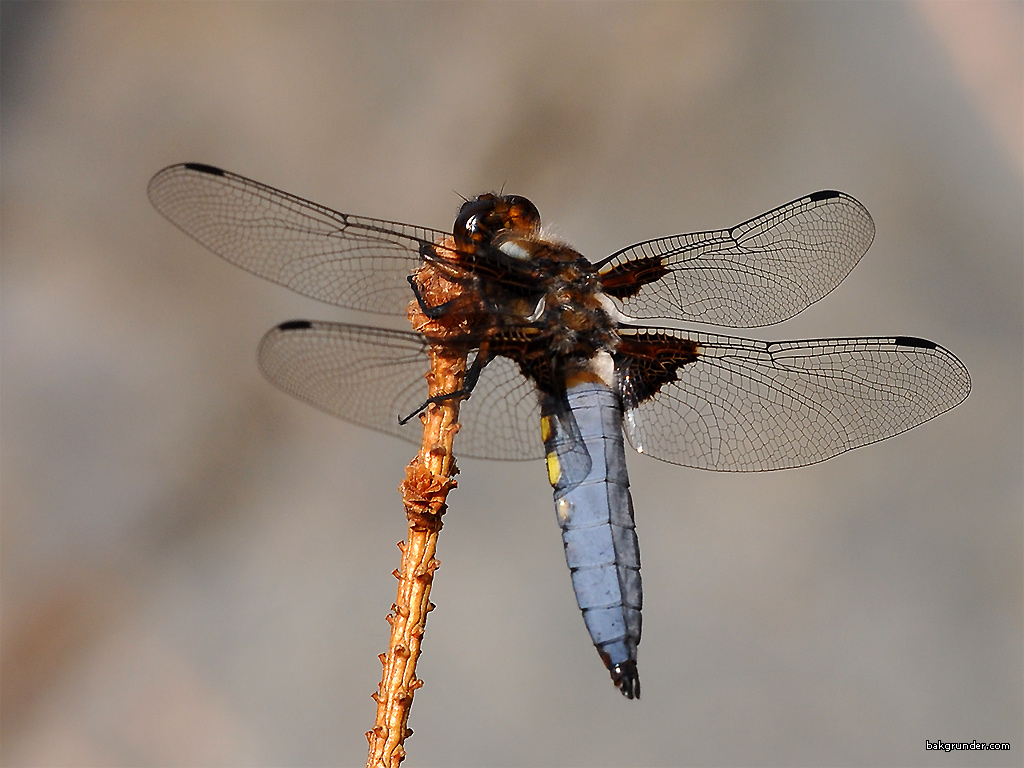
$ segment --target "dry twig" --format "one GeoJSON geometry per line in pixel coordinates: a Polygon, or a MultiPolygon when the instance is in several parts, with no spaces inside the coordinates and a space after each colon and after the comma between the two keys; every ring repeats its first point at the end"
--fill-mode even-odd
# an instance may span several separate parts
{"type": "MultiPolygon", "coordinates": [[[[369,743],[368,768],[397,768],[405,756],[404,741],[412,732],[407,726],[414,693],[424,683],[414,675],[428,613],[434,607],[429,598],[434,572],[439,566],[435,553],[448,491],[456,485],[454,476],[457,472],[452,446],[458,428],[459,398],[451,398],[428,406],[422,415],[423,435],[420,451],[406,469],[406,477],[400,488],[409,526],[408,541],[398,544],[402,552],[401,567],[393,573],[399,580],[397,598],[387,619],[391,627],[389,650],[380,656],[383,667],[382,682],[373,697],[378,704],[374,729],[366,733],[369,743]]],[[[430,397],[456,392],[462,387],[466,366],[466,350],[457,345],[439,345],[430,346],[430,369],[427,376],[430,397]]],[[[422,314],[417,302],[410,304],[409,316],[414,328],[430,338],[441,340],[458,334],[465,322],[456,311],[434,321],[422,314]]],[[[460,294],[461,288],[427,265],[416,275],[421,292],[429,306],[436,306],[460,294]]]]}

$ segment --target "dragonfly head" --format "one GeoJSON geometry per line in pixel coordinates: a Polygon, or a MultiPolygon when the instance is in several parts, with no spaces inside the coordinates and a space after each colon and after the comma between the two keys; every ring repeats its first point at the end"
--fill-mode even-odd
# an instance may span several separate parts
{"type": "Polygon", "coordinates": [[[535,205],[525,197],[513,195],[498,195],[487,193],[464,203],[453,227],[453,235],[459,249],[468,252],[493,244],[510,257],[520,259],[530,259],[529,249],[523,247],[523,243],[538,236],[540,229],[540,214],[535,205]],[[493,242],[500,234],[502,243],[493,242]]]}

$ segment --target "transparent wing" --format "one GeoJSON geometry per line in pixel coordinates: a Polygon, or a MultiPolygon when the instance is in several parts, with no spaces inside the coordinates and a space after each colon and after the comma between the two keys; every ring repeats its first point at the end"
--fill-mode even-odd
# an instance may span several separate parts
{"type": "MultiPolygon", "coordinates": [[[[421,334],[330,322],[292,321],[268,331],[259,345],[258,357],[261,370],[274,385],[291,395],[341,419],[419,444],[421,439],[420,420],[414,419],[402,426],[398,419],[416,411],[428,397],[425,376],[429,366],[426,344],[421,334]]],[[[541,458],[544,453],[539,424],[539,407],[535,386],[524,378],[515,364],[501,357],[487,364],[471,397],[460,406],[461,429],[455,440],[456,455],[492,459],[517,460],[541,458]]]]}
{"type": "Polygon", "coordinates": [[[749,471],[796,467],[822,461],[845,451],[899,434],[954,407],[969,395],[971,383],[966,367],[950,352],[934,343],[910,337],[839,339],[767,342],[679,331],[658,331],[699,343],[698,360],[676,369],[677,380],[662,387],[658,394],[629,412],[624,422],[628,440],[639,451],[671,463],[714,470],[749,471]]]}
{"type": "Polygon", "coordinates": [[[205,165],[190,163],[171,166],[158,172],[148,184],[148,196],[157,210],[185,233],[233,264],[309,297],[350,309],[403,316],[412,294],[406,278],[420,263],[423,250],[446,235],[440,231],[341,213],[227,171],[205,165]]]}
{"type": "Polygon", "coordinates": [[[543,458],[545,453],[540,428],[540,409],[537,389],[533,382],[523,376],[517,364],[503,357],[498,357],[491,361],[482,372],[478,383],[471,396],[461,407],[460,417],[463,427],[456,439],[458,455],[480,458],[506,460],[530,460],[543,458]]]}
{"type": "Polygon", "coordinates": [[[832,291],[859,261],[874,239],[874,224],[866,208],[853,197],[833,190],[810,194],[727,230],[678,235],[646,241],[619,251],[598,265],[602,276],[618,272],[628,276],[635,267],[648,275],[636,283],[634,294],[620,296],[624,311],[632,317],[680,319],[734,327],[753,327],[773,324],[791,317],[832,291]]]}

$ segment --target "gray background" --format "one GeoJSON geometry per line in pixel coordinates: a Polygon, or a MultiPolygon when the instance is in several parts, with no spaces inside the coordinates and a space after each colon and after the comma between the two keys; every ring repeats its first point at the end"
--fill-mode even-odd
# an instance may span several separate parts
{"type": "Polygon", "coordinates": [[[783,326],[749,332],[766,339],[901,333],[934,339],[969,366],[975,390],[960,408],[910,433],[807,469],[750,475],[713,474],[631,457],[646,592],[641,702],[627,702],[612,688],[575,607],[543,465],[465,461],[446,521],[413,714],[408,765],[852,765],[1015,764],[1024,745],[1022,702],[1022,6],[1018,4],[97,4],[4,6],[2,24],[2,542],[3,762],[7,765],[361,765],[391,606],[404,521],[396,489],[412,447],[329,418],[281,394],[259,377],[253,350],[266,328],[295,317],[378,322],[310,302],[221,262],[171,227],[147,205],[145,183],[165,164],[209,161],[341,210],[448,229],[463,196],[501,187],[532,198],[555,232],[595,259],[642,238],[731,225],[814,189],[837,188],[858,196],[875,216],[878,237],[860,267],[828,298],[783,326]],[[1011,741],[1014,752],[939,756],[923,748],[930,739],[1011,741]]]}

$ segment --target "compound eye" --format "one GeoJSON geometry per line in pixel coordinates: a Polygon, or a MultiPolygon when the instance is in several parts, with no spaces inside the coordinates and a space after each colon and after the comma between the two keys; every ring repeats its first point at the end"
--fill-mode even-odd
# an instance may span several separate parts
{"type": "Polygon", "coordinates": [[[457,241],[461,238],[478,241],[491,234],[491,227],[489,221],[493,215],[494,195],[482,195],[476,199],[463,204],[453,227],[453,234],[457,241]]]}
{"type": "Polygon", "coordinates": [[[526,197],[512,195],[499,198],[506,207],[506,218],[505,227],[523,234],[535,234],[540,228],[540,215],[535,205],[526,197]]]}

